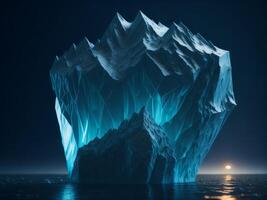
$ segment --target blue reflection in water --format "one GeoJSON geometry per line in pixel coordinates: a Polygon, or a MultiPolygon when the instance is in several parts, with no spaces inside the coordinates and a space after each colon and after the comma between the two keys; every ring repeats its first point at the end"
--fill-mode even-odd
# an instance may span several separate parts
{"type": "Polygon", "coordinates": [[[267,176],[264,177],[260,176],[246,176],[228,175],[226,176],[209,175],[205,176],[200,176],[196,183],[188,184],[146,185],[87,185],[73,184],[59,185],[58,191],[55,199],[59,200],[102,199],[129,200],[134,199],[143,200],[141,199],[150,200],[154,199],[171,200],[183,199],[190,200],[212,199],[221,200],[239,200],[248,199],[252,200],[265,199],[267,192],[267,176]]]}
{"type": "Polygon", "coordinates": [[[62,191],[60,191],[56,199],[61,200],[72,200],[76,199],[77,196],[76,195],[75,185],[71,184],[67,184],[63,186],[62,191]]]}
{"type": "Polygon", "coordinates": [[[196,199],[200,198],[195,196],[198,192],[198,188],[196,184],[178,185],[171,185],[173,184],[167,185],[82,185],[68,184],[63,186],[61,190],[56,197],[57,200],[62,200],[85,199],[117,199],[115,200],[122,199],[144,199],[148,200],[157,199],[166,199],[171,200],[182,199],[186,198],[187,199],[196,199]]]}

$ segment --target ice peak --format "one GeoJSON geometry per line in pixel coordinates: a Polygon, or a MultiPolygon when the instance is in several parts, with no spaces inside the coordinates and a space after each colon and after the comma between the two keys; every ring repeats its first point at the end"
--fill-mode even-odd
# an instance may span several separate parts
{"type": "Polygon", "coordinates": [[[113,33],[117,30],[121,30],[125,31],[130,27],[131,23],[128,22],[117,12],[110,23],[103,36],[102,35],[102,39],[106,40],[104,39],[108,37],[109,37],[111,33],[113,33]]]}
{"type": "Polygon", "coordinates": [[[86,46],[88,46],[91,50],[94,46],[94,44],[89,41],[87,37],[84,37],[82,41],[80,42],[79,46],[83,45],[86,46]]]}
{"type": "Polygon", "coordinates": [[[139,11],[134,20],[132,24],[137,25],[135,26],[142,25],[148,26],[147,25],[149,24],[150,20],[150,19],[146,16],[140,11],[139,11]]]}
{"type": "Polygon", "coordinates": [[[116,12],[116,13],[111,23],[112,25],[112,23],[116,24],[120,24],[124,29],[127,29],[130,25],[130,23],[126,20],[124,19],[120,13],[116,12]]]}
{"type": "Polygon", "coordinates": [[[135,28],[144,29],[145,27],[145,30],[153,30],[157,35],[161,36],[167,31],[165,26],[161,24],[157,24],[143,13],[142,11],[139,11],[133,22],[133,26],[135,26],[135,28]]]}
{"type": "MultiPolygon", "coordinates": [[[[55,68],[59,66],[63,68],[63,72],[70,70],[74,67],[80,66],[79,59],[74,58],[77,54],[81,54],[82,51],[85,59],[93,59],[87,62],[96,62],[96,66],[100,64],[109,74],[113,78],[118,79],[125,74],[119,74],[126,72],[128,68],[135,66],[146,53],[148,51],[150,51],[155,52],[162,48],[166,48],[173,53],[178,51],[180,55],[187,54],[185,51],[189,51],[194,52],[194,54],[202,53],[222,55],[224,51],[215,47],[212,43],[207,41],[199,34],[194,35],[181,21],[178,25],[174,21],[169,28],[160,23],[156,23],[148,17],[140,10],[132,22],[129,22],[123,18],[121,14],[117,12],[114,16],[108,27],[100,40],[97,41],[95,45],[89,41],[86,37],[77,46],[73,45],[71,47],[63,56],[59,57],[58,61],[54,63],[55,68]],[[132,54],[127,54],[128,50],[132,52],[132,54]],[[68,66],[68,68],[64,68],[64,66],[68,66]],[[85,55],[87,52],[88,56],[85,55]],[[66,65],[60,64],[65,63],[66,65]]],[[[157,63],[158,67],[163,71],[167,71],[164,67],[157,63]]],[[[185,58],[181,58],[191,66],[195,66],[196,64],[189,63],[185,58]]],[[[151,52],[148,54],[152,56],[151,52]]],[[[197,65],[201,66],[201,63],[197,65]]]]}
{"type": "Polygon", "coordinates": [[[115,17],[119,18],[117,19],[123,18],[121,14],[118,12],[116,12],[115,17]]]}
{"type": "Polygon", "coordinates": [[[148,18],[149,19],[140,9],[137,14],[136,18],[141,19],[143,19],[145,22],[148,18]]]}

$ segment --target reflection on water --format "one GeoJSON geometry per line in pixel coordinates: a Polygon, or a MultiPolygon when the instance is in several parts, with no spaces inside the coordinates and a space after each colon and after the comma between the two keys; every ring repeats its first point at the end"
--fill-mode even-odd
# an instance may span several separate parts
{"type": "Polygon", "coordinates": [[[153,185],[81,185],[68,183],[67,180],[62,181],[62,178],[49,177],[49,183],[45,181],[48,177],[39,178],[39,183],[38,178],[30,177],[21,178],[21,177],[0,177],[0,199],[8,200],[9,199],[54,199],[58,200],[105,199],[121,199],[125,200],[132,199],[136,199],[140,200],[145,199],[158,199],[177,200],[181,199],[192,200],[198,200],[202,199],[207,200],[246,200],[267,200],[267,175],[228,175],[224,176],[220,175],[202,175],[197,178],[196,183],[188,184],[153,185]]]}
{"type": "Polygon", "coordinates": [[[63,187],[57,199],[67,200],[78,199],[149,199],[163,199],[172,200],[180,199],[197,200],[202,199],[223,200],[256,199],[265,199],[266,195],[263,191],[266,191],[266,183],[266,179],[263,179],[264,184],[253,182],[253,178],[249,180],[241,178],[237,176],[230,175],[222,176],[199,176],[196,183],[188,184],[159,185],[80,185],[68,184],[63,187]],[[264,188],[260,188],[259,185],[263,186],[264,188]],[[253,184],[256,187],[252,187],[253,184]]]}
{"type": "Polygon", "coordinates": [[[230,175],[226,175],[224,179],[227,183],[228,182],[232,180],[232,176],[230,175]]]}
{"type": "Polygon", "coordinates": [[[195,197],[199,192],[197,184],[187,184],[165,185],[84,185],[68,184],[63,186],[61,191],[57,194],[55,199],[62,200],[85,199],[139,199],[171,199],[175,200],[178,199],[200,199],[195,197]]]}
{"type": "Polygon", "coordinates": [[[61,189],[63,190],[59,192],[57,199],[62,200],[72,200],[76,199],[76,192],[74,187],[75,186],[71,184],[67,184],[61,189]]]}
{"type": "Polygon", "coordinates": [[[219,200],[236,200],[236,198],[230,195],[215,196],[211,196],[205,195],[204,198],[207,199],[211,199],[216,200],[214,199],[219,200]]]}
{"type": "Polygon", "coordinates": [[[222,190],[218,190],[216,191],[223,194],[221,195],[215,195],[211,196],[207,195],[204,196],[204,199],[208,199],[225,200],[237,200],[237,198],[231,195],[228,195],[234,192],[234,190],[233,177],[230,175],[226,175],[225,177],[224,175],[222,190]]]}

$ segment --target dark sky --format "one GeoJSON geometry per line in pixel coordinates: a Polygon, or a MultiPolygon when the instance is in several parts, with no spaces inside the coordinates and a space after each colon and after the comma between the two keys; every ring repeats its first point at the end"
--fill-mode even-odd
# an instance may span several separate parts
{"type": "Polygon", "coordinates": [[[254,172],[267,171],[267,119],[267,71],[266,60],[267,56],[266,7],[263,1],[254,0],[250,2],[241,1],[191,1],[187,0],[179,1],[147,1],[143,0],[127,1],[114,1],[107,3],[100,0],[74,1],[27,1],[10,1],[5,5],[1,5],[1,38],[1,63],[0,67],[1,95],[0,101],[1,109],[0,152],[0,173],[20,173],[45,172],[50,173],[65,172],[65,163],[62,145],[54,107],[54,97],[49,78],[49,70],[56,55],[62,54],[73,42],[77,43],[86,35],[91,42],[95,42],[103,33],[116,11],[120,12],[125,18],[132,21],[138,10],[142,10],[145,14],[156,21],[160,21],[166,25],[170,25],[172,21],[178,22],[182,21],[194,33],[198,32],[218,46],[231,52],[233,72],[234,89],[238,105],[231,115],[217,139],[202,167],[202,171],[220,170],[225,163],[232,163],[236,170],[254,172]]]}

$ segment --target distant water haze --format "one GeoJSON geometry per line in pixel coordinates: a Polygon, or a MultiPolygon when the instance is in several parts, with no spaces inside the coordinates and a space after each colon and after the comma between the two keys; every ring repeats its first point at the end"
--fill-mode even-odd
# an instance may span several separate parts
{"type": "Polygon", "coordinates": [[[203,165],[200,169],[198,173],[199,174],[266,174],[267,172],[267,170],[263,168],[259,167],[245,166],[230,163],[231,169],[226,169],[225,166],[229,164],[227,163],[223,163],[220,165],[215,165],[211,166],[203,165]]]}
{"type": "MultiPolygon", "coordinates": [[[[243,163],[235,161],[226,160],[225,162],[217,161],[212,162],[208,160],[209,158],[208,157],[203,163],[199,170],[198,174],[267,174],[267,168],[263,165],[259,165],[251,163],[243,163]],[[226,165],[230,165],[232,169],[226,170],[225,168],[226,165]]],[[[0,168],[0,174],[58,174],[67,175],[67,170],[66,165],[63,161],[58,163],[49,163],[47,164],[43,163],[39,165],[37,164],[17,164],[17,162],[15,166],[1,165],[0,168]]]]}
{"type": "MultiPolygon", "coordinates": [[[[267,174],[267,170],[263,167],[240,165],[233,163],[226,163],[228,162],[214,165],[208,165],[204,163],[202,167],[200,169],[198,173],[199,174],[267,174]],[[227,164],[231,165],[231,169],[228,170],[224,168],[227,164]]],[[[9,168],[3,169],[5,168],[0,168],[0,174],[52,174],[67,175],[67,170],[65,166],[49,167],[36,166],[32,167],[33,166],[23,167],[21,166],[17,168],[9,168]]]]}

